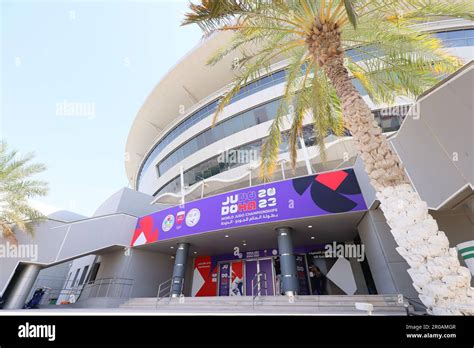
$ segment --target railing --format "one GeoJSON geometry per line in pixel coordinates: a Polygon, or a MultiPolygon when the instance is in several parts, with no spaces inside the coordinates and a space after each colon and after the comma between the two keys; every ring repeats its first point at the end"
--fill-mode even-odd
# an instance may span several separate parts
{"type": "Polygon", "coordinates": [[[67,303],[72,303],[90,298],[99,297],[129,298],[132,292],[134,280],[126,278],[100,278],[82,285],[72,285],[72,282],[68,282],[60,281],[65,284],[63,285],[51,287],[46,285],[45,280],[37,281],[33,287],[32,294],[28,297],[28,301],[36,289],[43,288],[45,291],[39,305],[57,305],[67,303]]]}
{"type": "Polygon", "coordinates": [[[181,279],[180,282],[180,289],[179,296],[182,296],[183,294],[184,279],[183,279],[179,277],[175,277],[167,280],[159,284],[158,289],[156,303],[155,308],[159,307],[158,306],[158,302],[162,299],[167,297],[171,299],[173,287],[174,279],[179,278],[177,279],[181,279]]]}
{"type": "MultiPolygon", "coordinates": [[[[57,288],[51,288],[46,286],[34,287],[35,290],[41,288],[45,291],[38,305],[57,305],[59,300],[68,301],[73,295],[77,299],[82,291],[81,287],[74,287],[69,289],[57,288]]],[[[28,301],[32,298],[30,297],[32,296],[28,297],[28,301]]]]}
{"type": "Polygon", "coordinates": [[[61,302],[68,302],[73,295],[76,300],[78,298],[81,292],[84,285],[76,283],[74,285],[72,280],[67,280],[61,277],[45,276],[46,277],[37,278],[27,298],[27,301],[31,300],[34,294],[37,289],[43,289],[44,293],[38,305],[55,305],[61,302]]]}
{"type": "Polygon", "coordinates": [[[78,300],[84,300],[89,298],[102,297],[125,298],[130,298],[133,289],[134,281],[133,279],[125,278],[101,278],[87,283],[82,290],[82,291],[78,300]]]}
{"type": "Polygon", "coordinates": [[[252,291],[252,305],[254,309],[255,307],[255,300],[262,292],[262,290],[265,290],[265,295],[267,296],[268,295],[267,280],[267,276],[265,272],[257,272],[252,279],[251,283],[252,291]],[[264,286],[261,285],[263,284],[264,286]]]}

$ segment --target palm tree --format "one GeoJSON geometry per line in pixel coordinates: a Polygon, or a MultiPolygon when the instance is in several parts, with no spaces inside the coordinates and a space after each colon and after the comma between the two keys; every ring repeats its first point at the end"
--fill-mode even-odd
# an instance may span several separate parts
{"type": "Polygon", "coordinates": [[[322,149],[328,130],[337,129],[342,112],[344,125],[352,135],[355,146],[365,166],[397,245],[397,250],[410,266],[409,273],[420,298],[432,314],[473,314],[474,291],[470,286],[470,272],[459,265],[456,249],[449,247],[449,241],[429,213],[427,205],[411,187],[399,159],[393,151],[374,118],[370,109],[354,86],[352,78],[357,78],[374,102],[392,104],[396,95],[415,97],[434,84],[444,75],[451,73],[461,66],[462,61],[444,52],[441,41],[426,32],[422,32],[418,24],[438,18],[450,17],[474,19],[474,10],[471,1],[427,0],[273,0],[206,0],[198,4],[191,4],[183,24],[197,23],[207,36],[219,31],[233,31],[231,42],[210,58],[209,64],[214,64],[230,54],[238,54],[235,82],[222,98],[214,117],[214,121],[242,86],[270,70],[273,63],[285,59],[287,63],[286,85],[281,104],[262,149],[262,175],[271,174],[276,165],[283,124],[288,119],[291,123],[289,144],[293,166],[296,161],[297,138],[301,135],[304,117],[309,114],[313,121],[316,136],[322,149]],[[353,56],[354,52],[365,58],[360,61],[353,56]]]}
{"type": "Polygon", "coordinates": [[[44,196],[48,192],[47,184],[43,181],[30,179],[30,177],[45,170],[45,166],[41,164],[31,164],[34,155],[30,153],[20,157],[18,152],[14,150],[9,150],[5,142],[0,142],[0,230],[4,238],[9,241],[16,244],[17,242],[15,235],[14,228],[34,235],[33,223],[39,221],[44,218],[40,212],[30,206],[28,200],[38,196],[44,196]]]}

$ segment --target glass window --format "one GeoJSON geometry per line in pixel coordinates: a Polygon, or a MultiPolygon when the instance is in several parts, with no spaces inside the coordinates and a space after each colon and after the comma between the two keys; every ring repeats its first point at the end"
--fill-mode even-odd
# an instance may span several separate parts
{"type": "Polygon", "coordinates": [[[212,176],[216,175],[220,173],[220,167],[217,162],[218,161],[214,161],[215,163],[214,162],[211,168],[211,176],[212,176]]]}
{"type": "Polygon", "coordinates": [[[84,283],[85,278],[87,274],[87,272],[89,268],[89,266],[85,266],[85,267],[82,273],[79,281],[79,285],[83,285],[84,283]]]}
{"type": "MultiPolygon", "coordinates": [[[[185,130],[212,114],[216,110],[219,100],[217,99],[198,110],[190,116],[173,130],[158,143],[144,162],[143,166],[140,170],[139,181],[144,171],[151,165],[153,161],[159,154],[174,138],[185,130]]],[[[251,82],[242,88],[240,92],[232,99],[231,103],[255,92],[275,85],[284,81],[286,74],[286,70],[281,70],[251,82]]],[[[434,35],[444,41],[445,45],[453,47],[458,46],[465,46],[474,45],[474,29],[466,29],[464,30],[458,30],[435,33],[434,35]]],[[[363,59],[367,55],[352,49],[345,52],[356,61],[363,59]]],[[[361,85],[359,81],[353,79],[353,82],[359,92],[363,95],[367,95],[367,91],[361,85]]],[[[380,54],[375,47],[367,47],[363,49],[374,55],[380,54]]],[[[246,115],[241,117],[245,128],[249,128],[250,120],[246,115]]],[[[267,110],[267,114],[272,120],[276,112],[276,107],[275,110],[267,110]]],[[[205,147],[198,143],[198,148],[205,147]]],[[[268,108],[273,107],[273,105],[268,105],[268,108]]]]}
{"type": "MultiPolygon", "coordinates": [[[[185,182],[190,186],[200,181],[204,178],[208,178],[230,169],[246,164],[245,161],[228,161],[218,162],[218,154],[216,156],[185,171],[185,182]]],[[[376,120],[383,128],[384,132],[398,130],[401,123],[405,115],[385,115],[382,119],[380,109],[373,112],[376,120]]],[[[253,151],[257,151],[257,158],[260,158],[261,149],[264,139],[259,139],[251,143],[232,149],[238,152],[240,150],[253,151]]],[[[155,193],[155,196],[167,192],[178,192],[179,188],[179,176],[171,181],[155,193]]],[[[315,146],[315,138],[312,125],[308,125],[303,128],[303,135],[306,146],[315,146]]],[[[284,152],[288,151],[288,132],[282,133],[282,143],[280,147],[280,152],[284,152]]],[[[164,160],[160,165],[160,171],[163,165],[169,166],[164,160]]],[[[405,113],[409,108],[403,108],[405,113]]],[[[248,160],[254,160],[254,155],[248,160]]],[[[346,135],[351,136],[348,132],[346,135]]],[[[300,148],[299,142],[297,147],[300,148]]]]}
{"type": "Polygon", "coordinates": [[[244,112],[246,113],[242,114],[242,123],[243,129],[246,129],[256,125],[255,118],[252,112],[244,112]]]}
{"type": "Polygon", "coordinates": [[[191,154],[192,156],[191,145],[192,141],[188,141],[182,148],[183,148],[182,155],[183,153],[183,159],[189,157],[191,154]]]}
{"type": "Polygon", "coordinates": [[[206,141],[204,134],[199,134],[195,139],[197,144],[198,150],[202,149],[207,146],[206,141]]]}
{"type": "Polygon", "coordinates": [[[224,130],[225,126],[225,122],[214,126],[211,130],[213,142],[219,141],[221,139],[225,137],[224,130]]]}
{"type": "Polygon", "coordinates": [[[198,147],[197,141],[194,137],[194,139],[191,139],[188,143],[189,150],[191,155],[197,151],[198,151],[199,148],[198,147]]]}
{"type": "Polygon", "coordinates": [[[79,267],[76,271],[75,275],[71,284],[71,287],[75,287],[77,285],[76,283],[80,270],[80,269],[79,267]]]}
{"type": "Polygon", "coordinates": [[[237,121],[235,120],[239,117],[234,117],[232,118],[227,120],[219,125],[221,128],[222,126],[223,137],[227,137],[230,136],[240,130],[236,130],[237,126],[237,121]]]}
{"type": "Polygon", "coordinates": [[[280,101],[279,99],[273,101],[269,104],[266,106],[268,118],[268,120],[272,120],[276,117],[279,105],[280,105],[280,101]]]}
{"type": "Polygon", "coordinates": [[[256,124],[260,124],[265,122],[269,120],[269,118],[267,114],[267,110],[265,106],[261,107],[260,107],[254,110],[254,115],[256,122],[256,124]]]}

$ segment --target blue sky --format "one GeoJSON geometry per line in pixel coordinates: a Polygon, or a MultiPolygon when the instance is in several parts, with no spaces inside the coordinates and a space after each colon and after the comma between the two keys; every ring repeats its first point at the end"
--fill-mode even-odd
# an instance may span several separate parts
{"type": "Polygon", "coordinates": [[[49,205],[90,216],[108,196],[128,184],[124,167],[124,149],[129,130],[138,110],[152,89],[174,64],[201,40],[201,32],[197,26],[179,27],[180,22],[187,6],[188,1],[37,1],[1,0],[1,98],[0,135],[10,146],[24,153],[33,151],[36,155],[36,161],[45,163],[49,169],[39,176],[50,183],[50,194],[40,200],[49,205]],[[84,107],[94,114],[77,112],[73,115],[63,115],[58,108],[64,101],[84,107]]]}

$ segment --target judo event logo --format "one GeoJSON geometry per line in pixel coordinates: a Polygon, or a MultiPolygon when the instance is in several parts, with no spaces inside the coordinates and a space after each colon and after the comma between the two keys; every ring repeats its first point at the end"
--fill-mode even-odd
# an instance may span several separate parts
{"type": "Polygon", "coordinates": [[[277,205],[276,190],[274,187],[268,187],[270,188],[261,189],[257,191],[244,192],[237,194],[233,194],[226,197],[225,201],[222,202],[221,207],[221,216],[245,212],[274,207],[277,205]]]}
{"type": "Polygon", "coordinates": [[[162,229],[164,232],[168,232],[174,225],[175,219],[173,214],[168,214],[164,219],[162,223],[162,229]]]}
{"type": "Polygon", "coordinates": [[[201,214],[199,209],[195,208],[193,208],[187,213],[186,218],[186,225],[189,227],[194,227],[199,222],[201,214]]]}

